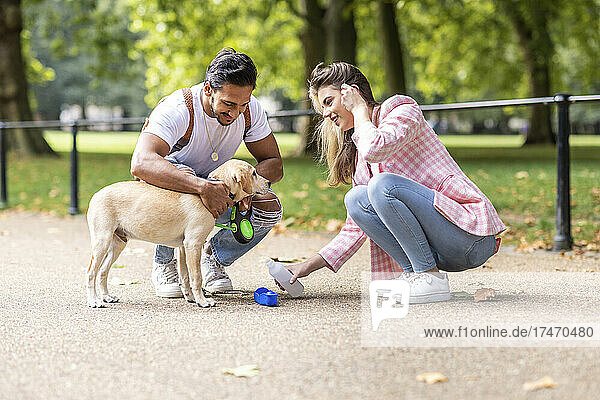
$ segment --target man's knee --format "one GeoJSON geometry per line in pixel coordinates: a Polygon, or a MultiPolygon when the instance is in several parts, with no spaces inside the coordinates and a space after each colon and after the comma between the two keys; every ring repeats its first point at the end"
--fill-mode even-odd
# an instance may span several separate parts
{"type": "Polygon", "coordinates": [[[256,195],[253,199],[252,203],[253,211],[253,222],[271,228],[280,221],[282,217],[282,206],[277,196],[272,192],[265,195],[256,195]]]}
{"type": "Polygon", "coordinates": [[[254,195],[252,202],[252,207],[263,211],[267,211],[271,212],[280,211],[282,208],[281,204],[277,196],[273,193],[268,193],[265,195],[254,195]]]}

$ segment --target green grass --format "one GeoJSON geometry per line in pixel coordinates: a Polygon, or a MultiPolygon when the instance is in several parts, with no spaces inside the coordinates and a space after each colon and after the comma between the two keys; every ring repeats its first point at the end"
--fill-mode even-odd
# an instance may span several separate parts
{"type": "MultiPolygon", "coordinates": [[[[520,147],[519,136],[478,136],[448,135],[441,137],[465,172],[489,197],[510,229],[504,239],[510,243],[525,243],[551,244],[555,224],[556,148],[549,146],[520,147]]],[[[330,188],[325,185],[325,167],[317,165],[310,159],[289,157],[299,139],[295,134],[278,134],[277,138],[284,155],[285,179],[273,186],[283,202],[285,223],[288,227],[313,230],[336,229],[345,217],[343,197],[348,187],[330,188]]],[[[69,161],[70,133],[53,131],[46,134],[49,141],[60,153],[60,158],[18,159],[12,154],[8,162],[8,182],[9,204],[20,209],[49,211],[61,215],[67,214],[69,199],[69,161]]],[[[572,136],[571,141],[572,229],[577,244],[600,247],[600,136],[572,136]]],[[[116,181],[132,179],[129,173],[130,155],[138,135],[134,133],[93,133],[81,132],[77,146],[80,150],[80,207],[85,211],[90,198],[99,188],[116,181]]],[[[249,155],[244,147],[236,156],[249,159],[249,155]]]]}
{"type": "MultiPolygon", "coordinates": [[[[80,131],[77,137],[77,147],[79,152],[101,153],[124,154],[131,155],[136,144],[140,132],[96,132],[80,131]]],[[[70,132],[53,130],[49,130],[44,132],[44,137],[53,149],[58,152],[69,152],[72,148],[72,136],[70,132]]],[[[293,151],[298,143],[298,135],[282,133],[283,134],[276,134],[277,140],[282,152],[289,152],[293,151]]],[[[241,146],[239,156],[251,157],[243,145],[241,146]]]]}

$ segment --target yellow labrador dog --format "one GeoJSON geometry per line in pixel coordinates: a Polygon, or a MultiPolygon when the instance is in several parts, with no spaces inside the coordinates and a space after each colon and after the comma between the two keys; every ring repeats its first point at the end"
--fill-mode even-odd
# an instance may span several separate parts
{"type": "MultiPolygon", "coordinates": [[[[186,300],[197,303],[201,307],[209,307],[215,304],[213,299],[205,298],[202,289],[202,278],[200,266],[202,248],[205,241],[215,224],[215,219],[203,204],[199,196],[167,190],[143,182],[129,181],[112,184],[103,188],[93,196],[90,202],[87,217],[91,240],[92,256],[87,274],[88,307],[105,307],[105,303],[117,302],[118,298],[108,293],[107,280],[110,268],[125,247],[130,238],[179,248],[178,271],[183,294],[186,300]]],[[[250,195],[267,193],[271,182],[256,173],[256,169],[246,162],[234,159],[226,162],[211,173],[210,177],[224,182],[229,188],[235,202],[250,195]]]]}

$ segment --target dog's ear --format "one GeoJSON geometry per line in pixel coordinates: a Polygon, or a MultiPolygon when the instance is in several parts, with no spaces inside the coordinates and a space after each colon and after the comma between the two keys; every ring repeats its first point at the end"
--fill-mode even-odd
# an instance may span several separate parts
{"type": "Polygon", "coordinates": [[[242,185],[242,189],[245,193],[250,194],[254,194],[252,181],[253,179],[252,174],[253,168],[249,168],[242,171],[238,171],[239,176],[241,185],[242,185]]]}

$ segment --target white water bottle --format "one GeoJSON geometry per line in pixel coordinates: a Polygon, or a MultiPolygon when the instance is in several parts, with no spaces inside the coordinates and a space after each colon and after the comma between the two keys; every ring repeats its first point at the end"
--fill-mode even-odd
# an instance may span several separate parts
{"type": "Polygon", "coordinates": [[[296,280],[292,285],[289,282],[293,275],[290,271],[283,266],[282,263],[276,262],[269,258],[266,263],[270,274],[290,295],[294,297],[298,297],[302,295],[304,288],[300,281],[296,280]]]}

